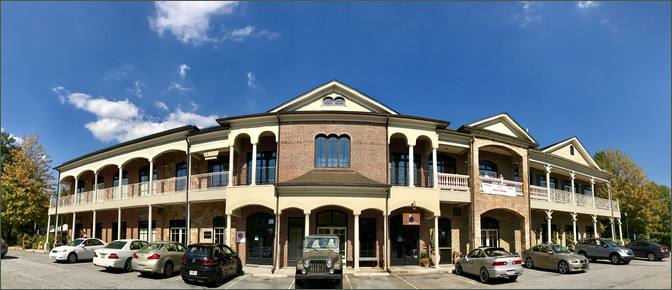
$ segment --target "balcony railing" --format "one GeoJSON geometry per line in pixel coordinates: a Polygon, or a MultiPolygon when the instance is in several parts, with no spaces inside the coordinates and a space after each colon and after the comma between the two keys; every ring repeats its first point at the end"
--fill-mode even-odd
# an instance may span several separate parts
{"type": "Polygon", "coordinates": [[[574,195],[575,197],[575,202],[577,206],[592,206],[592,196],[590,196],[582,194],[575,193],[574,195]]]}
{"type": "Polygon", "coordinates": [[[74,195],[70,195],[66,196],[60,197],[59,202],[59,207],[68,206],[69,206],[73,205],[73,201],[74,195]]]}
{"type": "Polygon", "coordinates": [[[498,195],[519,196],[523,196],[522,186],[521,182],[512,181],[501,178],[495,178],[487,176],[480,176],[480,180],[481,184],[480,189],[481,193],[494,194],[498,195]]]}
{"type": "MultiPolygon", "coordinates": [[[[593,200],[592,196],[584,194],[574,193],[562,190],[551,188],[551,202],[561,204],[566,204],[584,207],[593,207],[593,200]],[[572,195],[574,196],[574,200],[572,202],[572,195]]],[[[533,199],[548,201],[548,197],[547,188],[538,186],[530,185],[530,197],[533,199]]],[[[595,197],[595,207],[601,209],[609,209],[609,199],[595,197]]],[[[619,210],[619,203],[615,199],[612,204],[614,210],[619,210]]]]}
{"type": "Polygon", "coordinates": [[[532,199],[547,200],[548,200],[548,191],[546,187],[545,187],[530,185],[530,196],[532,199]]]}
{"type": "Polygon", "coordinates": [[[572,204],[572,193],[567,191],[556,189],[550,189],[552,200],[553,202],[561,204],[572,204]]]}
{"type": "Polygon", "coordinates": [[[445,173],[437,173],[438,183],[439,188],[442,189],[454,190],[463,191],[468,191],[469,189],[468,181],[469,177],[468,175],[453,174],[445,173]]]}
{"type": "MultiPolygon", "coordinates": [[[[275,167],[256,167],[257,173],[255,182],[257,185],[266,184],[271,184],[275,183],[275,167]]],[[[251,176],[250,174],[251,168],[244,168],[240,169],[234,170],[233,175],[233,185],[251,185],[251,176]]]]}
{"type": "Polygon", "coordinates": [[[191,189],[196,191],[205,190],[222,187],[228,186],[228,171],[223,171],[221,172],[214,172],[210,173],[196,174],[191,176],[191,189]]]}
{"type": "Polygon", "coordinates": [[[81,204],[85,204],[93,202],[94,198],[94,192],[92,191],[88,191],[84,192],[76,193],[76,204],[80,205],[81,204]]]}
{"type": "Polygon", "coordinates": [[[604,209],[608,209],[610,208],[609,204],[609,200],[607,199],[596,197],[595,198],[595,207],[597,208],[604,209]]]}
{"type": "Polygon", "coordinates": [[[153,181],[153,191],[152,195],[160,195],[177,192],[181,192],[186,190],[187,182],[187,178],[184,176],[180,177],[176,177],[164,179],[156,180],[153,181]]]}

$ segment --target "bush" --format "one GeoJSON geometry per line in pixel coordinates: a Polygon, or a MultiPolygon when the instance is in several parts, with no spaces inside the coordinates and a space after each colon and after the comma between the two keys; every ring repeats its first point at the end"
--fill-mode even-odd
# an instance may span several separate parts
{"type": "Polygon", "coordinates": [[[670,245],[670,241],[672,237],[671,233],[667,232],[653,232],[649,234],[648,235],[648,239],[656,243],[667,246],[669,249],[670,245]]]}

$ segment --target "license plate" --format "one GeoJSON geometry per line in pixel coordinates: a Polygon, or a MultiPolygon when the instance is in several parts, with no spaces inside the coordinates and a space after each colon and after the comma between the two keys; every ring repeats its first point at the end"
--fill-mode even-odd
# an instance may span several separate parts
{"type": "Polygon", "coordinates": [[[515,275],[515,271],[513,270],[508,270],[507,273],[507,275],[515,275]]]}
{"type": "Polygon", "coordinates": [[[106,256],[106,254],[101,254],[100,256],[101,258],[105,258],[106,256]]]}
{"type": "Polygon", "coordinates": [[[194,276],[196,276],[197,275],[197,271],[195,270],[190,270],[189,273],[189,275],[194,276]]]}

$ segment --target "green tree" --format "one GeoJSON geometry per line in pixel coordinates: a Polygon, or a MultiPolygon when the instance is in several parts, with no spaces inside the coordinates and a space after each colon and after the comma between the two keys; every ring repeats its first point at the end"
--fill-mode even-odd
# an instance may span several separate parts
{"type": "MultiPolygon", "coordinates": [[[[660,194],[656,185],[648,180],[644,172],[628,155],[617,149],[608,149],[603,151],[599,151],[595,154],[594,159],[600,167],[610,173],[610,180],[612,191],[612,198],[619,200],[621,213],[626,212],[628,215],[631,235],[633,233],[641,234],[654,232],[661,229],[662,215],[666,207],[661,201],[660,194]]],[[[598,187],[599,195],[607,196],[606,187],[598,187]]]]}
{"type": "Polygon", "coordinates": [[[43,146],[38,143],[38,138],[35,134],[22,138],[21,146],[9,148],[10,161],[3,162],[2,173],[0,179],[2,191],[2,209],[0,213],[4,229],[9,229],[9,234],[17,235],[32,232],[35,223],[41,224],[45,221],[49,204],[49,195],[52,188],[52,178],[49,165],[50,161],[44,150],[43,146]]]}
{"type": "Polygon", "coordinates": [[[7,162],[11,162],[11,149],[16,148],[16,141],[9,133],[2,131],[0,133],[0,163],[5,164],[5,160],[7,162]]]}

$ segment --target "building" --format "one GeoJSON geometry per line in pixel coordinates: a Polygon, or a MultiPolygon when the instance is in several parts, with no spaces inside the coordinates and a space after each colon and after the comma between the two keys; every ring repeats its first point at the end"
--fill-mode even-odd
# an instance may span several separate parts
{"type": "Polygon", "coordinates": [[[622,239],[618,201],[595,196],[596,188],[601,187],[610,194],[608,175],[599,167],[575,136],[544,148],[519,124],[504,112],[451,130],[448,121],[403,115],[368,96],[337,81],[331,81],[264,113],[217,119],[220,126],[206,129],[185,126],[119,144],[73,159],[59,166],[59,198],[52,200],[48,221],[68,225],[70,238],[74,238],[84,231],[89,236],[109,241],[121,238],[180,241],[184,243],[221,242],[233,246],[245,264],[266,264],[281,267],[293,266],[300,254],[302,237],[308,234],[332,234],[340,236],[343,259],[354,268],[367,266],[416,265],[419,257],[429,255],[443,263],[452,263],[453,252],[465,252],[481,245],[500,246],[517,253],[533,245],[550,240],[565,244],[581,238],[597,236],[600,225],[606,225],[604,233],[622,239]]]}

